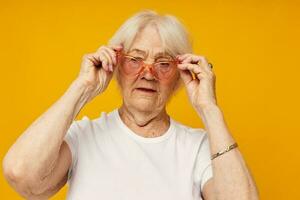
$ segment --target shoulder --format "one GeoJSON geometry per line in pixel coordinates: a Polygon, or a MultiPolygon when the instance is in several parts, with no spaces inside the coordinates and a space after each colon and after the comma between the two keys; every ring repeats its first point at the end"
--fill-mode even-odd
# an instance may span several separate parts
{"type": "Polygon", "coordinates": [[[115,110],[109,112],[105,111],[102,111],[99,117],[93,118],[86,115],[85,115],[81,118],[73,121],[69,129],[70,132],[77,132],[77,134],[82,134],[93,133],[97,132],[98,133],[102,133],[110,129],[114,126],[115,126],[114,119],[116,112],[115,110]]]}
{"type": "Polygon", "coordinates": [[[99,127],[103,127],[104,129],[103,125],[107,124],[110,119],[111,118],[112,118],[113,111],[111,112],[102,111],[99,117],[94,118],[88,117],[90,116],[84,115],[81,119],[75,120],[73,122],[74,126],[77,126],[82,129],[87,129],[95,126],[99,127]]]}
{"type": "Polygon", "coordinates": [[[173,119],[172,118],[177,133],[177,137],[179,137],[179,139],[188,140],[192,141],[193,142],[201,143],[205,142],[208,138],[208,135],[206,130],[202,128],[198,127],[192,127],[181,123],[173,119]]]}
{"type": "Polygon", "coordinates": [[[75,120],[74,119],[70,127],[71,128],[73,127],[79,129],[84,129],[91,125],[92,121],[89,117],[85,115],[85,116],[82,117],[82,118],[75,120]]]}
{"type": "Polygon", "coordinates": [[[181,123],[173,119],[172,119],[177,132],[179,133],[177,134],[183,137],[186,137],[197,140],[201,140],[207,137],[207,131],[205,129],[198,127],[192,127],[181,123]]]}

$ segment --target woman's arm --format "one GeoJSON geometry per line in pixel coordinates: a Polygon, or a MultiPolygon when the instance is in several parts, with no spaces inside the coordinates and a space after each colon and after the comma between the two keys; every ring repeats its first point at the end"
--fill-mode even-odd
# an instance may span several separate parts
{"type": "MultiPolygon", "coordinates": [[[[191,54],[178,55],[177,57],[181,63],[177,65],[180,71],[180,75],[186,87],[190,101],[197,112],[203,121],[208,134],[211,153],[214,154],[225,149],[228,146],[235,142],[226,125],[225,120],[221,111],[217,104],[215,85],[216,77],[212,69],[212,65],[210,65],[205,57],[191,54]],[[191,75],[194,74],[195,78],[191,75]]],[[[213,172],[213,178],[205,183],[203,194],[206,200],[258,200],[258,192],[253,179],[248,170],[245,162],[238,148],[232,150],[212,160],[213,172]]]]}
{"type": "MultiPolygon", "coordinates": [[[[206,200],[212,199],[211,196],[216,197],[213,199],[220,199],[224,200],[228,199],[233,200],[259,200],[258,192],[257,188],[244,160],[241,153],[238,148],[234,148],[228,152],[212,160],[213,174],[212,182],[205,185],[203,191],[203,195],[206,200]]],[[[213,154],[225,149],[229,145],[233,144],[235,141],[229,132],[228,128],[221,110],[218,106],[212,105],[201,109],[197,109],[197,112],[201,118],[204,123],[206,129],[208,133],[209,140],[211,153],[213,154]]]]}
{"type": "Polygon", "coordinates": [[[73,120],[84,105],[87,98],[85,87],[76,79],[71,85],[63,96],[56,102],[44,113],[32,123],[10,148],[3,161],[3,170],[6,178],[12,187],[23,196],[28,199],[34,199],[33,197],[41,196],[49,190],[62,182],[71,163],[67,158],[66,145],[61,147],[64,137],[73,120]]]}
{"type": "Polygon", "coordinates": [[[29,126],[8,151],[3,161],[3,169],[5,177],[13,188],[27,199],[44,199],[60,189],[65,184],[66,180],[67,171],[70,165],[70,153],[66,143],[63,141],[68,129],[75,118],[84,105],[106,89],[112,77],[116,58],[114,50],[123,48],[119,46],[111,48],[102,45],[95,53],[86,54],[83,58],[79,75],[71,85],[63,96],[29,126]]]}

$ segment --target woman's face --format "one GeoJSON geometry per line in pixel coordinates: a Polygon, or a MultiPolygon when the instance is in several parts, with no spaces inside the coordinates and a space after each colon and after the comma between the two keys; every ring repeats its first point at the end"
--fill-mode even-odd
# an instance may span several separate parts
{"type": "MultiPolygon", "coordinates": [[[[161,111],[165,106],[169,98],[174,90],[176,84],[179,77],[179,74],[177,70],[177,65],[172,76],[168,78],[162,80],[158,79],[153,73],[151,73],[149,68],[145,68],[140,74],[135,76],[131,76],[122,70],[123,64],[119,69],[119,82],[123,98],[123,103],[128,107],[133,107],[138,110],[148,112],[161,111]]],[[[171,57],[165,53],[160,36],[156,28],[152,25],[147,26],[139,32],[127,54],[131,56],[140,58],[147,64],[151,64],[155,62],[170,60],[171,57]]]]}

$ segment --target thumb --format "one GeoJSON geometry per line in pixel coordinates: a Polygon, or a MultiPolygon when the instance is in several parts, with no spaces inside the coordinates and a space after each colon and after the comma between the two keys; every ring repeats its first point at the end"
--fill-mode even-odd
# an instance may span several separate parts
{"type": "Polygon", "coordinates": [[[121,44],[117,45],[114,45],[110,47],[116,51],[119,51],[123,49],[123,45],[121,44]]]}

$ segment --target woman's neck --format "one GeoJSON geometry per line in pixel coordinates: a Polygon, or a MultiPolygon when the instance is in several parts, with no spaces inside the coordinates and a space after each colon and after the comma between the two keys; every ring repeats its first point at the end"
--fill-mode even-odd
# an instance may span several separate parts
{"type": "Polygon", "coordinates": [[[165,109],[156,112],[154,111],[151,112],[147,111],[142,111],[132,108],[130,109],[123,104],[119,110],[119,113],[122,120],[132,131],[141,136],[146,137],[157,137],[163,135],[168,129],[170,125],[170,120],[168,115],[167,114],[165,109]]]}

